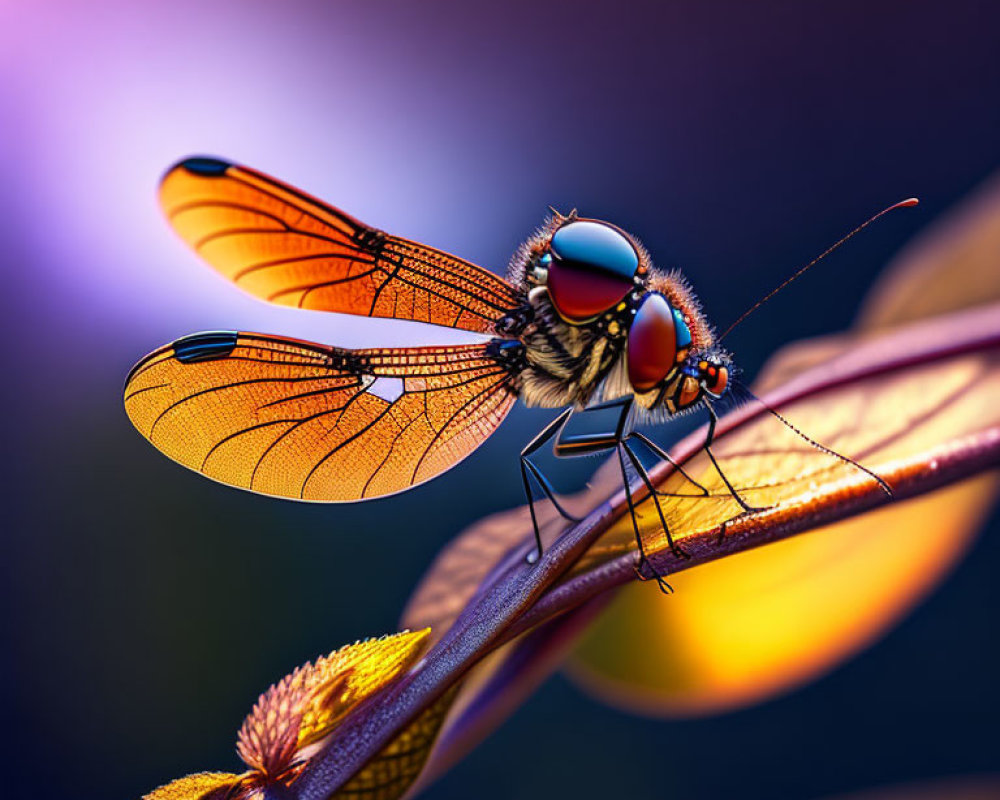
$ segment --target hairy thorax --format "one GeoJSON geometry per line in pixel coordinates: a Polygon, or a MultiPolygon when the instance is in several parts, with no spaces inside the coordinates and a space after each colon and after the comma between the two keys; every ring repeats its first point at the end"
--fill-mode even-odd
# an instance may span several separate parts
{"type": "Polygon", "coordinates": [[[627,388],[609,396],[604,389],[608,376],[622,360],[625,338],[620,335],[616,336],[597,324],[570,325],[559,317],[544,291],[538,291],[528,297],[534,320],[519,337],[525,346],[525,367],[520,376],[522,397],[527,405],[544,407],[583,406],[627,393],[627,388]]]}

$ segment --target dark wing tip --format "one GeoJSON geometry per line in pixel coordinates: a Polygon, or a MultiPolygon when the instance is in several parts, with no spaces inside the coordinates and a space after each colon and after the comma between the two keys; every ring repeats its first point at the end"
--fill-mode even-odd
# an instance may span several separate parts
{"type": "Polygon", "coordinates": [[[177,170],[183,169],[194,174],[205,177],[219,177],[225,174],[229,167],[235,165],[231,162],[208,156],[194,156],[180,160],[169,168],[164,175],[164,178],[177,170]]]}
{"type": "Polygon", "coordinates": [[[127,394],[134,377],[146,368],[151,362],[161,358],[165,355],[186,364],[225,358],[235,349],[239,334],[234,331],[209,331],[187,335],[150,353],[134,365],[126,377],[123,391],[127,394]]]}
{"type": "Polygon", "coordinates": [[[174,342],[172,346],[175,358],[182,363],[192,363],[219,359],[227,357],[233,350],[237,343],[238,333],[234,331],[211,331],[188,335],[174,342]]]}

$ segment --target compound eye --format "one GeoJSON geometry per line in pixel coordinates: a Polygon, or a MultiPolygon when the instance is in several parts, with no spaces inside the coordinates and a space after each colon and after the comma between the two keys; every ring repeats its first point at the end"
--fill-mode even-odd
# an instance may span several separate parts
{"type": "Polygon", "coordinates": [[[583,321],[594,317],[614,307],[634,285],[633,280],[639,266],[638,253],[624,234],[609,224],[593,220],[577,220],[560,227],[552,237],[550,245],[552,261],[548,269],[547,285],[550,297],[560,315],[571,321],[583,321]]]}
{"type": "Polygon", "coordinates": [[[728,369],[724,366],[710,365],[706,371],[705,376],[705,390],[710,394],[716,397],[721,397],[726,391],[728,384],[728,369]]]}
{"type": "Polygon", "coordinates": [[[642,301],[629,330],[627,349],[627,368],[630,383],[637,392],[646,392],[655,387],[675,369],[677,352],[677,335],[673,309],[662,295],[650,292],[642,301]]]}

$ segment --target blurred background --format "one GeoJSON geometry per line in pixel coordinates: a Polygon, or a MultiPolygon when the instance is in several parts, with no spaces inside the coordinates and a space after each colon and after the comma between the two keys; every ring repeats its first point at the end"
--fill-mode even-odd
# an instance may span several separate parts
{"type": "MultiPolygon", "coordinates": [[[[222,155],[276,175],[376,225],[502,271],[512,251],[553,205],[614,221],[641,237],[660,265],[682,267],[721,326],[860,220],[901,197],[920,195],[920,209],[891,216],[772,303],[731,338],[738,360],[749,375],[785,342],[845,328],[880,267],[906,242],[1000,167],[1000,7],[986,2],[649,3],[161,2],[6,2],[0,4],[0,217],[5,441],[0,700],[8,740],[5,797],[135,798],[171,778],[202,769],[235,769],[234,733],[258,693],[299,663],[360,637],[392,631],[411,589],[442,545],[482,515],[521,504],[515,454],[552,414],[517,408],[498,434],[459,468],[416,490],[371,504],[323,507],[263,498],[216,485],[166,460],[133,431],[121,407],[121,385],[131,364],[154,347],[194,330],[223,328],[276,332],[350,347],[459,341],[454,331],[271,307],[242,294],[201,263],[170,233],[154,202],[156,179],[171,162],[192,152],[222,155]]],[[[429,791],[435,797],[811,798],[886,784],[1000,771],[995,725],[1000,706],[997,583],[1000,523],[995,516],[969,556],[943,585],[882,641],[813,685],[749,710],[684,723],[639,719],[599,705],[556,676],[496,734],[429,791]]],[[[560,488],[577,488],[596,463],[560,472],[560,488]]]]}

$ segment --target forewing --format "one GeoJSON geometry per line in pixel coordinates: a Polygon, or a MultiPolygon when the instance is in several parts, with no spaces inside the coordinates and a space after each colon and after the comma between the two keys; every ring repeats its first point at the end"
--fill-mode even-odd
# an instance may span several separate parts
{"type": "Polygon", "coordinates": [[[269,495],[315,501],[352,501],[399,492],[431,478],[463,459],[494,431],[509,410],[516,396],[509,373],[491,354],[489,344],[415,348],[345,350],[279,337],[246,333],[217,332],[191,335],[150,354],[134,368],[124,389],[127,414],[140,432],[169,457],[220,482],[269,495]]]}
{"type": "Polygon", "coordinates": [[[493,333],[493,323],[520,303],[516,291],[500,277],[465,260],[415,242],[385,234],[358,221],[343,212],[253,169],[213,159],[191,158],[175,165],[165,176],[160,186],[160,201],[170,223],[187,243],[211,265],[246,291],[271,302],[311,309],[418,321],[483,333],[493,333]]]}

